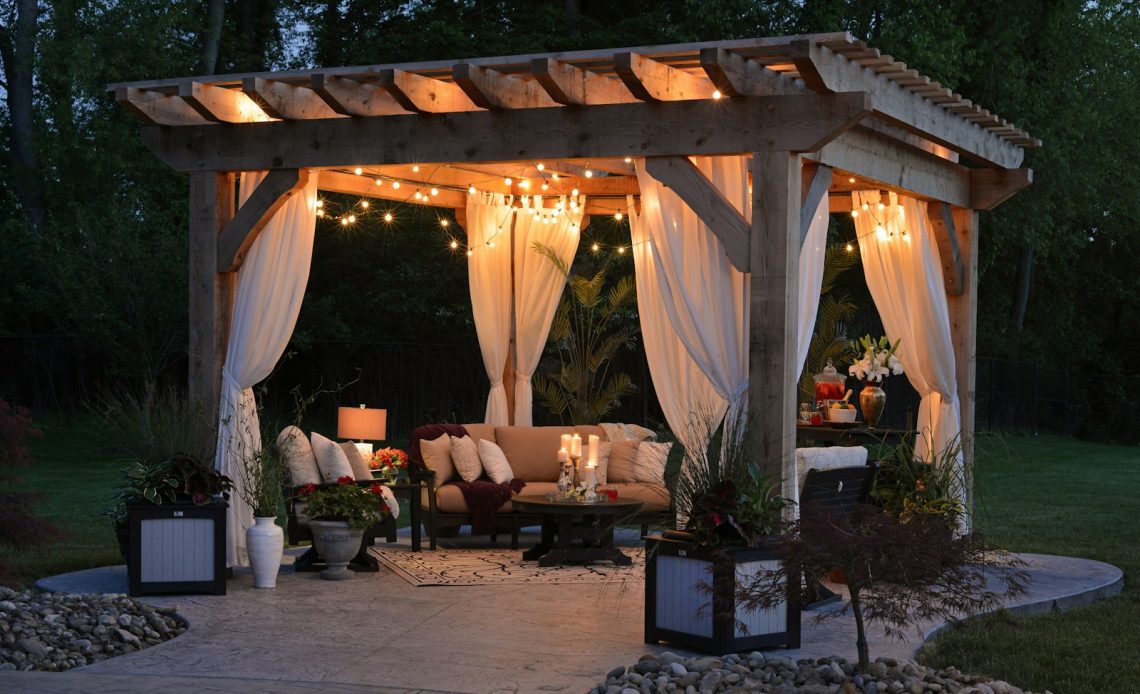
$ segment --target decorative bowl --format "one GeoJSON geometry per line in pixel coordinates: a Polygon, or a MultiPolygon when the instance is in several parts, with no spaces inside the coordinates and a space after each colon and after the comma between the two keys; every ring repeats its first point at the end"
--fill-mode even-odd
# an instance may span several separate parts
{"type": "Polygon", "coordinates": [[[829,421],[845,423],[852,423],[855,421],[857,412],[854,408],[842,408],[828,407],[827,412],[829,421]]]}

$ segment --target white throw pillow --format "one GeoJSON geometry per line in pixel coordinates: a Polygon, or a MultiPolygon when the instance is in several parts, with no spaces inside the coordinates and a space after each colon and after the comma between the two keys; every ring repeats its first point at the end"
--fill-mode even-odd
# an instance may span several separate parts
{"type": "Polygon", "coordinates": [[[603,485],[607,484],[607,477],[610,457],[614,443],[607,441],[600,443],[598,456],[597,467],[595,472],[598,484],[603,485]]]}
{"type": "Polygon", "coordinates": [[[483,439],[478,442],[477,449],[482,466],[489,478],[497,484],[509,483],[514,477],[511,467],[503,451],[496,443],[483,439]]]}
{"type": "Polygon", "coordinates": [[[372,472],[367,462],[362,455],[354,442],[341,442],[339,445],[344,452],[352,470],[352,474],[355,480],[368,480],[373,478],[372,472]]]}
{"type": "Polygon", "coordinates": [[[296,488],[308,484],[319,484],[321,480],[321,474],[309,440],[297,426],[287,426],[279,434],[275,442],[278,454],[284,463],[288,471],[290,484],[296,488]]]}
{"type": "Polygon", "coordinates": [[[643,441],[638,445],[637,456],[634,466],[634,476],[636,481],[664,486],[665,482],[665,467],[672,444],[643,441]]]}
{"type": "Polygon", "coordinates": [[[327,483],[336,481],[342,477],[347,476],[354,479],[352,468],[342,448],[335,442],[313,431],[311,435],[312,446],[316,461],[321,473],[322,481],[327,483]]]}
{"type": "Polygon", "coordinates": [[[477,446],[470,436],[458,437],[450,436],[451,458],[460,477],[467,482],[471,482],[479,478],[484,473],[477,446]]]}
{"type": "Polygon", "coordinates": [[[434,486],[438,487],[456,477],[457,473],[451,457],[451,444],[449,435],[445,433],[433,440],[420,440],[420,453],[426,467],[434,473],[434,486]]]}

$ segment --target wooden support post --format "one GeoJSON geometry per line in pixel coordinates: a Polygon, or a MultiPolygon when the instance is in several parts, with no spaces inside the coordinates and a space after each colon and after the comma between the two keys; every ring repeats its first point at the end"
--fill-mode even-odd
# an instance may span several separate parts
{"type": "Polygon", "coordinates": [[[797,280],[800,245],[801,160],[798,155],[781,151],[753,152],[752,165],[753,194],[752,202],[751,286],[749,369],[749,415],[758,427],[760,466],[765,474],[776,475],[782,480],[785,497],[795,483],[795,415],[797,396],[797,280]]]}
{"type": "MultiPolygon", "coordinates": [[[[948,293],[947,298],[952,340],[955,352],[955,361],[960,411],[963,451],[966,471],[971,470],[974,457],[973,439],[975,430],[976,332],[978,279],[977,261],[978,247],[978,212],[969,209],[955,208],[953,212],[954,231],[957,238],[959,251],[964,270],[964,277],[960,293],[948,293]]],[[[973,507],[973,478],[967,476],[966,500],[969,507],[973,507]]]]}
{"type": "Polygon", "coordinates": [[[211,461],[216,445],[217,409],[220,397],[221,373],[227,347],[236,281],[236,273],[219,273],[217,269],[218,241],[221,231],[234,216],[235,206],[234,176],[230,173],[200,172],[190,176],[189,242],[189,402],[192,414],[202,433],[198,453],[211,461]]]}

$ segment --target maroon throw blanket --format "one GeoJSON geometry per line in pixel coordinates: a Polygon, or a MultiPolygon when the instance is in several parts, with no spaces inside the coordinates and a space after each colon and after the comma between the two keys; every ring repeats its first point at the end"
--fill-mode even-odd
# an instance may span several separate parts
{"type": "Polygon", "coordinates": [[[460,480],[451,482],[460,488],[472,516],[472,533],[476,535],[490,534],[494,530],[495,512],[514,495],[520,492],[525,485],[523,480],[513,479],[508,483],[498,484],[488,480],[480,479],[471,482],[460,480]]]}
{"type": "Polygon", "coordinates": [[[408,455],[409,453],[410,468],[421,471],[426,469],[422,456],[420,444],[421,440],[433,441],[443,434],[447,434],[451,436],[462,437],[467,435],[467,430],[460,424],[429,424],[418,427],[411,432],[408,455]]]}

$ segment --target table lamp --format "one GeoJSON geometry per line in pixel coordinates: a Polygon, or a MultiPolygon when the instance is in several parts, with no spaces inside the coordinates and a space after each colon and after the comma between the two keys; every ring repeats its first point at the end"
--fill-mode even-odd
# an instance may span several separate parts
{"type": "Polygon", "coordinates": [[[373,443],[364,443],[364,439],[373,440],[384,440],[386,436],[386,409],[369,409],[362,403],[357,407],[338,407],[338,437],[345,439],[357,439],[355,445],[363,458],[367,461],[371,459],[373,451],[373,443]]]}

